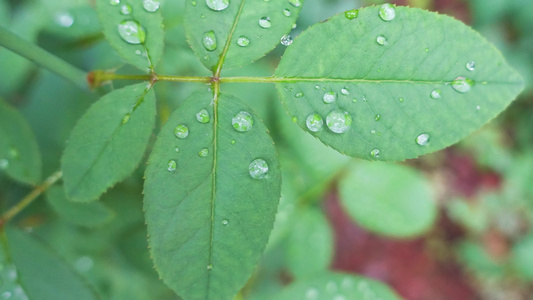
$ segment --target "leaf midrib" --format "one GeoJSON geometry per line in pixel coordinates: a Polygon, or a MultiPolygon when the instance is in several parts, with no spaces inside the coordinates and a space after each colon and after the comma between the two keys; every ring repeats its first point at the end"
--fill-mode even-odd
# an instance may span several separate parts
{"type": "Polygon", "coordinates": [[[243,8],[246,0],[242,0],[236,15],[235,14],[235,19],[232,25],[232,27],[229,33],[223,50],[220,56],[220,57],[214,76],[216,77],[220,77],[221,72],[223,64],[224,64],[225,58],[229,49],[233,34],[234,34],[236,27],[242,13],[243,8]]]}

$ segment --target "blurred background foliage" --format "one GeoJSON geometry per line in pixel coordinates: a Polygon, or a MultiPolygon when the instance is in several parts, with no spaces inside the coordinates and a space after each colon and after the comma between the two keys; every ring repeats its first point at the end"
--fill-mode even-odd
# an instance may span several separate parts
{"type": "MultiPolygon", "coordinates": [[[[455,146],[421,158],[398,164],[370,163],[340,155],[297,127],[282,108],[274,87],[268,84],[227,84],[221,89],[249,102],[268,126],[277,146],[283,170],[283,190],[275,226],[264,256],[255,273],[237,297],[241,299],[276,299],[276,294],[287,284],[327,270],[367,276],[388,284],[405,299],[533,299],[533,3],[529,0],[398,0],[393,3],[436,11],[452,16],[472,26],[495,45],[527,81],[526,91],[498,118],[455,146]]],[[[45,242],[94,286],[103,299],[178,299],[159,279],[149,257],[142,208],[142,184],[143,164],[131,177],[108,192],[96,206],[71,207],[57,187],[51,189],[17,218],[14,223],[45,242]]],[[[90,93],[81,91],[67,82],[4,49],[0,49],[0,97],[18,109],[29,123],[37,139],[43,159],[43,173],[45,177],[57,170],[71,129],[87,108],[103,94],[130,83],[116,81],[90,93]]],[[[84,70],[105,69],[130,74],[139,72],[134,68],[126,65],[104,39],[91,0],[0,0],[0,24],[84,70]]],[[[162,5],[166,35],[165,53],[156,72],[168,75],[209,76],[187,45],[182,25],[184,0],[165,0],[162,5]]],[[[346,10],[385,2],[366,0],[307,0],[292,37],[316,23],[346,10]]],[[[161,82],[156,85],[159,122],[153,137],[171,113],[193,91],[199,88],[198,84],[161,82]]],[[[252,65],[223,72],[223,76],[268,76],[272,74],[285,47],[281,46],[252,65]]],[[[0,172],[0,208],[5,211],[30,191],[31,187],[13,181],[0,172]]]]}

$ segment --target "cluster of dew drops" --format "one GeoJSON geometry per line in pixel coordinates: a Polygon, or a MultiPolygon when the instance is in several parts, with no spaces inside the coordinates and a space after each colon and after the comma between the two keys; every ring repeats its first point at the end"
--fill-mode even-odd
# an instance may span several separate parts
{"type": "MultiPolygon", "coordinates": [[[[139,44],[144,44],[146,37],[146,31],[142,25],[136,20],[132,19],[124,19],[119,23],[117,28],[120,36],[127,43],[136,45],[139,44]]],[[[110,0],[110,4],[113,6],[120,6],[120,13],[125,16],[130,16],[133,12],[133,8],[128,4],[121,4],[121,0],[110,0]]],[[[144,10],[150,13],[156,12],[160,6],[160,0],[143,0],[142,3],[144,10]]],[[[141,54],[141,50],[137,50],[135,54],[141,54]]]]}
{"type": "MultiPolygon", "coordinates": [[[[210,30],[205,32],[202,40],[203,47],[208,51],[214,51],[218,48],[216,34],[214,30],[210,30]]],[[[230,0],[205,0],[207,7],[214,11],[218,12],[223,11],[228,8],[230,4],[230,0]]],[[[268,29],[272,27],[272,19],[268,16],[264,16],[258,19],[258,26],[264,29],[268,29]]],[[[239,36],[236,41],[237,45],[241,47],[245,47],[249,46],[251,42],[249,37],[244,36],[239,36]]],[[[286,34],[287,35],[282,36],[280,41],[282,45],[287,46],[291,45],[293,40],[290,35],[286,34]]],[[[302,0],[287,0],[293,7],[300,7],[302,4],[302,0]]],[[[281,14],[286,17],[290,17],[292,14],[290,7],[282,9],[281,14]]],[[[197,4],[196,0],[191,1],[191,6],[196,6],[197,4]]],[[[292,27],[293,29],[297,26],[294,23],[292,27]]],[[[265,2],[269,2],[271,0],[264,0],[265,2]]]]}

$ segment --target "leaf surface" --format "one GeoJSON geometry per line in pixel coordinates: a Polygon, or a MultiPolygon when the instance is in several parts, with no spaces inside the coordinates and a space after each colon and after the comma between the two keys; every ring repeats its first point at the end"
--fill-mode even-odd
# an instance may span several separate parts
{"type": "Polygon", "coordinates": [[[207,68],[214,71],[220,59],[222,59],[226,68],[236,67],[251,63],[269,52],[280,43],[281,38],[290,31],[298,16],[303,0],[278,0],[274,1],[254,0],[186,0],[185,26],[187,38],[194,52],[207,68]],[[224,7],[228,3],[227,8],[220,10],[211,9],[208,5],[218,8],[224,7]]]}
{"type": "Polygon", "coordinates": [[[373,232],[394,237],[408,237],[418,235],[429,229],[435,220],[437,213],[437,203],[430,184],[423,176],[407,166],[363,161],[359,161],[350,168],[347,174],[339,183],[339,189],[341,202],[350,216],[362,226],[373,232]]]}
{"type": "Polygon", "coordinates": [[[41,178],[41,171],[42,163],[36,139],[27,122],[19,112],[0,99],[0,173],[4,173],[15,180],[29,184],[38,184],[41,178]]]}
{"type": "Polygon", "coordinates": [[[523,88],[523,82],[519,75],[509,67],[500,53],[480,35],[460,22],[449,17],[413,8],[395,7],[395,18],[386,22],[379,16],[380,6],[360,9],[357,18],[348,18],[343,14],[337,15],[304,31],[286,51],[275,73],[279,93],[288,111],[298,119],[297,124],[339,152],[357,157],[390,161],[402,160],[415,157],[444,148],[460,140],[493,118],[509,105],[523,88]],[[308,117],[311,122],[311,131],[306,124],[308,117]]]}
{"type": "Polygon", "coordinates": [[[65,150],[62,160],[62,168],[66,195],[70,200],[82,202],[95,200],[111,186],[127,177],[141,161],[154,126],[156,112],[155,107],[155,96],[153,91],[145,82],[116,90],[106,95],[90,107],[86,114],[82,117],[72,131],[70,141],[65,150]]]}
{"type": "Polygon", "coordinates": [[[144,3],[159,3],[159,0],[146,1],[134,0],[96,0],[96,6],[105,36],[108,41],[115,50],[129,63],[143,71],[149,71],[153,69],[163,54],[164,39],[163,20],[159,9],[153,12],[151,12],[144,8],[144,3]]]}
{"type": "Polygon", "coordinates": [[[273,225],[280,192],[280,172],[273,143],[260,119],[240,99],[224,94],[215,100],[211,91],[199,91],[190,96],[171,116],[161,131],[154,146],[145,175],[144,200],[150,247],[155,266],[163,280],[181,296],[185,299],[230,299],[245,283],[263,252],[273,225]],[[247,112],[253,119],[253,126],[248,126],[249,131],[239,132],[233,126],[233,118],[243,112],[247,112]],[[258,169],[250,168],[257,159],[265,160],[269,170],[260,178],[258,169]],[[201,119],[204,123],[197,120],[200,111],[210,117],[201,119]]]}

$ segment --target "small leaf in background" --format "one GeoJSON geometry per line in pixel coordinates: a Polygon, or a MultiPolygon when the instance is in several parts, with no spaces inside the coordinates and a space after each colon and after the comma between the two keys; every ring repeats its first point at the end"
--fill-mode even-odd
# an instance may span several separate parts
{"type": "Polygon", "coordinates": [[[110,209],[100,202],[82,203],[78,203],[70,201],[67,199],[64,193],[64,188],[61,186],[51,186],[46,193],[48,202],[57,214],[72,224],[89,227],[93,227],[101,225],[111,220],[114,214],[110,209]]]}
{"type": "Polygon", "coordinates": [[[514,267],[518,272],[521,277],[527,280],[533,280],[533,235],[529,234],[529,235],[522,238],[515,244],[513,245],[512,254],[512,263],[514,267]]]}
{"type": "Polygon", "coordinates": [[[13,228],[7,228],[6,231],[8,246],[16,269],[14,276],[18,276],[19,281],[29,299],[50,300],[65,299],[88,300],[98,299],[97,295],[84,279],[51,250],[28,234],[13,228]]]}
{"type": "Polygon", "coordinates": [[[332,230],[324,214],[317,208],[302,208],[291,216],[291,228],[286,242],[287,252],[287,261],[290,272],[297,278],[305,277],[321,271],[325,271],[329,266],[334,253],[334,242],[332,230]]]}
{"type": "Polygon", "coordinates": [[[160,132],[151,154],[145,175],[144,200],[150,247],[155,266],[163,280],[181,296],[187,299],[231,299],[246,282],[263,253],[273,224],[280,193],[281,178],[275,149],[272,141],[260,119],[241,100],[223,93],[219,99],[213,99],[213,92],[205,90],[192,94],[171,116],[160,132]]]}
{"type": "Polygon", "coordinates": [[[120,1],[98,0],[96,6],[104,31],[105,36],[109,42],[127,62],[135,66],[143,71],[149,71],[153,69],[163,54],[164,40],[163,22],[159,7],[160,0],[141,1],[139,0],[124,0],[120,1]]]}
{"type": "Polygon", "coordinates": [[[442,149],[462,139],[495,117],[508,106],[523,88],[523,81],[517,73],[510,68],[498,50],[477,33],[461,23],[449,17],[417,9],[389,6],[386,11],[391,15],[380,15],[381,6],[360,9],[357,14],[349,11],[335,16],[304,31],[285,52],[275,73],[279,93],[289,113],[296,118],[299,126],[340,152],[352,156],[373,160],[395,161],[411,158],[442,149]]]}
{"type": "Polygon", "coordinates": [[[38,184],[41,178],[42,164],[36,139],[27,122],[20,112],[10,106],[4,101],[0,99],[0,173],[4,173],[13,179],[23,183],[32,184],[38,184]]]}
{"type": "Polygon", "coordinates": [[[95,200],[110,187],[130,175],[141,161],[153,129],[156,113],[154,92],[145,82],[116,90],[104,96],[97,102],[91,106],[72,131],[70,140],[65,150],[62,161],[63,178],[67,197],[74,201],[85,202],[95,200]]]}
{"type": "Polygon", "coordinates": [[[252,1],[238,0],[186,0],[185,27],[187,38],[194,52],[207,68],[214,71],[222,54],[225,68],[238,67],[248,64],[260,58],[270,51],[281,42],[284,35],[288,34],[296,20],[304,0],[286,0],[270,1],[256,0],[252,1]]]}
{"type": "Polygon", "coordinates": [[[384,300],[397,300],[401,299],[386,285],[377,281],[363,277],[337,273],[324,272],[304,279],[298,280],[292,283],[272,299],[283,300],[287,300],[304,299],[308,300],[331,299],[346,299],[369,300],[379,299],[384,300]]]}
{"type": "Polygon", "coordinates": [[[339,183],[340,198],[342,204],[352,219],[365,228],[376,233],[396,237],[410,237],[422,234],[430,228],[435,220],[437,213],[437,203],[430,184],[421,174],[407,166],[372,162],[359,161],[350,167],[347,174],[339,183]]]}

